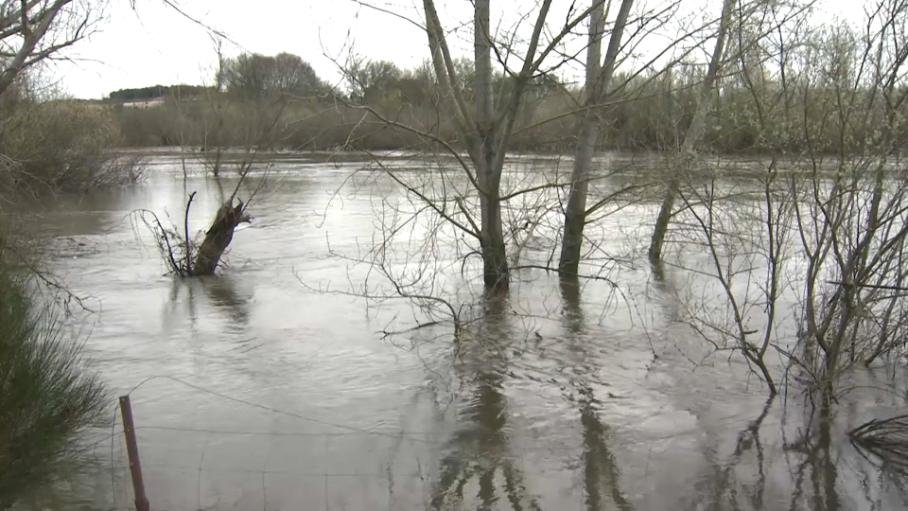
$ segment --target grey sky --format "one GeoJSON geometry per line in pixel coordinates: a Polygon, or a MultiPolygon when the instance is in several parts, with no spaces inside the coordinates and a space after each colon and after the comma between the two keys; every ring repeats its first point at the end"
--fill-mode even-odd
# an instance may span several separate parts
{"type": "MultiPolygon", "coordinates": [[[[224,33],[234,42],[225,42],[224,51],[229,56],[245,51],[273,54],[283,51],[297,54],[311,63],[322,78],[336,81],[340,75],[328,55],[343,59],[352,41],[356,53],[368,58],[392,60],[402,67],[415,67],[427,57],[425,35],[416,27],[402,20],[361,6],[350,0],[182,0],[175,2],[187,12],[224,33]]],[[[181,16],[159,0],[138,0],[134,11],[127,0],[112,0],[97,32],[68,54],[75,62],[59,62],[50,71],[61,89],[76,97],[99,98],[116,89],[161,84],[186,83],[195,84],[210,83],[216,64],[214,45],[205,29],[181,16]]],[[[437,0],[443,21],[449,29],[470,19],[468,0],[437,0]]],[[[821,18],[835,15],[856,20],[865,1],[823,0],[819,9],[821,18]]],[[[502,28],[522,12],[532,9],[533,1],[500,0],[492,2],[502,28]]],[[[376,0],[373,4],[419,18],[421,2],[404,0],[376,0]]],[[[718,8],[722,1],[691,0],[685,2],[705,10],[718,8]]],[[[469,52],[469,41],[453,36],[452,43],[461,54],[469,52]]],[[[555,0],[555,9],[565,9],[572,3],[566,0],[555,0]]]]}
{"type": "MultiPolygon", "coordinates": [[[[225,42],[224,51],[228,56],[247,51],[269,54],[285,51],[297,54],[312,64],[321,76],[336,77],[335,67],[323,52],[337,53],[344,50],[348,29],[356,35],[357,50],[368,57],[392,59],[408,66],[423,60],[423,47],[412,43],[420,36],[417,29],[395,21],[392,33],[386,33],[390,22],[387,16],[364,9],[349,1],[219,0],[182,0],[179,4],[186,11],[228,35],[236,44],[225,42]]],[[[184,18],[158,0],[138,0],[137,11],[132,9],[126,0],[113,0],[98,32],[80,44],[69,54],[76,62],[57,64],[52,71],[62,88],[77,97],[97,98],[119,88],[174,83],[210,83],[216,63],[214,46],[205,29],[184,18]]]]}

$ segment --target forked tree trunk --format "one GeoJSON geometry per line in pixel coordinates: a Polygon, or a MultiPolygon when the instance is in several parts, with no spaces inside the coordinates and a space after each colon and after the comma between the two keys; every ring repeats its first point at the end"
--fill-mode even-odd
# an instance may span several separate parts
{"type": "Polygon", "coordinates": [[[584,113],[580,122],[568,201],[565,211],[563,239],[559,265],[559,274],[563,277],[577,277],[583,240],[583,233],[586,221],[586,208],[592,161],[600,131],[600,119],[596,109],[608,88],[612,77],[624,30],[634,0],[623,0],[620,7],[610,38],[604,62],[600,64],[601,44],[604,31],[604,2],[600,0],[593,0],[590,15],[590,28],[586,67],[584,113]]]}
{"type": "Polygon", "coordinates": [[[676,198],[680,188],[682,176],[688,173],[694,160],[696,146],[705,134],[705,121],[710,94],[713,91],[723,56],[725,44],[733,10],[736,0],[723,0],[722,10],[716,42],[699,95],[697,106],[680,148],[678,157],[672,166],[662,203],[655,223],[648,254],[650,261],[656,263],[662,260],[663,248],[676,198]]]}
{"type": "MultiPolygon", "coordinates": [[[[503,97],[497,109],[493,98],[492,49],[492,37],[490,33],[490,0],[474,0],[474,61],[475,71],[472,84],[474,99],[471,108],[461,90],[455,62],[447,45],[444,30],[438,18],[433,0],[423,0],[426,20],[426,29],[433,68],[437,77],[442,98],[468,149],[473,168],[464,167],[479,195],[480,205],[480,225],[466,230],[479,239],[483,266],[483,279],[487,290],[507,290],[509,283],[509,270],[502,224],[500,187],[504,158],[524,92],[538,71],[545,56],[537,53],[552,0],[541,0],[537,17],[520,72],[514,78],[513,89],[503,97]]],[[[582,16],[576,18],[549,42],[542,54],[550,54],[561,39],[570,33],[570,29],[581,21],[582,16]]]]}
{"type": "Polygon", "coordinates": [[[242,221],[246,220],[245,207],[242,201],[238,201],[238,205],[234,206],[232,200],[223,204],[219,209],[214,220],[198,250],[192,269],[192,275],[213,275],[224,252],[228,247],[232,240],[235,229],[242,221]]]}

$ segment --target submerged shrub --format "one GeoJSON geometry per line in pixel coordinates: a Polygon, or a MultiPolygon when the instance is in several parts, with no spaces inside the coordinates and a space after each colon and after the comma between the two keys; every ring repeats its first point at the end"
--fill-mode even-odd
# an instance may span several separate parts
{"type": "Polygon", "coordinates": [[[0,509],[6,509],[40,485],[48,481],[65,466],[78,460],[77,435],[97,418],[103,404],[103,391],[100,382],[80,369],[80,345],[62,334],[62,326],[49,310],[36,307],[29,298],[23,282],[10,273],[0,260],[0,509]]]}

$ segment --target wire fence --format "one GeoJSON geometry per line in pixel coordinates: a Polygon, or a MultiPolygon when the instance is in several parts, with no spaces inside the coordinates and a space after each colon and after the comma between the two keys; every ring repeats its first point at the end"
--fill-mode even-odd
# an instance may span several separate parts
{"type": "MultiPolygon", "coordinates": [[[[264,509],[424,509],[430,507],[432,496],[432,479],[427,470],[444,442],[435,438],[438,433],[367,428],[329,421],[239,398],[171,376],[154,376],[143,381],[124,394],[135,398],[135,426],[146,493],[153,510],[264,509]],[[221,418],[218,427],[183,423],[178,416],[166,416],[165,420],[143,413],[142,389],[149,383],[161,380],[173,381],[189,391],[227,404],[236,421],[236,426],[225,426],[221,418]],[[272,422],[261,429],[248,426],[264,419],[272,422]]],[[[135,509],[134,494],[124,425],[118,410],[112,413],[112,425],[90,443],[99,461],[93,500],[107,509],[135,509]]]]}
{"type": "MultiPolygon", "coordinates": [[[[706,503],[750,509],[753,502],[773,502],[772,508],[807,509],[831,486],[801,486],[828,475],[829,445],[811,447],[800,453],[785,447],[784,432],[760,425],[770,409],[768,402],[759,418],[744,425],[722,455],[714,444],[722,439],[715,435],[702,445],[699,427],[686,432],[671,428],[664,437],[648,436],[645,443],[618,440],[613,429],[598,421],[593,403],[578,402],[579,415],[529,432],[513,424],[524,412],[506,407],[502,396],[480,386],[467,407],[457,410],[457,421],[426,422],[420,413],[420,424],[430,424],[431,431],[418,431],[395,422],[343,423],[274,407],[172,377],[153,377],[127,391],[135,399],[134,426],[151,511],[252,510],[565,509],[630,509],[630,502],[640,502],[640,509],[701,509],[706,503]],[[172,407],[174,397],[145,387],[149,382],[164,380],[177,384],[184,402],[172,407]],[[185,413],[200,399],[212,399],[207,409],[191,416],[185,413]],[[705,445],[711,449],[708,459],[695,456],[705,445]],[[673,494],[687,495],[686,504],[674,500],[673,494]],[[552,431],[571,428],[575,427],[563,435],[552,431]]],[[[81,497],[84,507],[45,506],[37,509],[137,509],[124,428],[118,410],[112,410],[113,420],[91,440],[99,465],[81,497]]],[[[847,462],[832,474],[843,484],[865,484],[868,479],[847,462]]],[[[881,476],[874,491],[889,491],[888,479],[881,476]]],[[[558,420],[552,408],[539,412],[551,420],[558,420]]]]}

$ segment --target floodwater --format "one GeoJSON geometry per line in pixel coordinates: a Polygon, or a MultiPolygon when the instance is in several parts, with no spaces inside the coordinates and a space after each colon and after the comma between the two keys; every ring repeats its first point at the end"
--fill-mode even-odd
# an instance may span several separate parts
{"type": "MultiPolygon", "coordinates": [[[[181,224],[187,193],[197,191],[190,229],[203,230],[223,191],[229,194],[237,180],[227,170],[220,184],[191,163],[186,171],[175,156],[150,156],[145,183],[77,198],[60,197],[35,209],[28,221],[53,247],[50,266],[94,312],[75,312],[73,327],[84,339],[90,369],[99,373],[111,392],[110,418],[116,417],[116,395],[131,395],[147,495],[154,510],[281,510],[513,509],[517,510],[904,509],[907,501],[903,481],[851,446],[845,431],[869,419],[896,414],[904,398],[887,390],[885,373],[857,374],[854,390],[844,396],[824,421],[795,386],[770,402],[761,382],[735,357],[713,354],[677,317],[679,289],[692,277],[672,266],[658,279],[639,261],[616,262],[593,253],[590,271],[608,263],[610,280],[586,280],[580,288],[559,288],[557,278],[539,269],[517,270],[509,298],[483,298],[476,259],[443,244],[429,244],[426,224],[391,243],[385,268],[405,281],[427,283],[421,267],[447,274],[429,291],[447,297],[466,323],[456,341],[442,305],[430,311],[405,300],[368,300],[359,295],[395,295],[379,271],[357,261],[374,258],[381,225],[401,225],[414,204],[383,174],[354,162],[337,163],[297,156],[277,159],[243,185],[241,199],[257,191],[250,210],[253,222],[238,231],[219,277],[181,280],[167,274],[147,229],[129,213],[142,208],[157,211],[164,222],[181,224]]],[[[47,490],[23,508],[131,509],[133,497],[120,420],[89,432],[90,458],[82,471],[47,490]]],[[[644,200],[625,206],[590,229],[612,255],[631,254],[646,241],[656,202],[644,200]]],[[[515,183],[558,161],[517,160],[508,170],[515,183]]],[[[421,163],[399,159],[389,164],[411,179],[421,163]]],[[[544,239],[535,250],[526,237],[530,264],[545,264],[544,239]]],[[[605,162],[633,173],[635,163],[615,157],[605,162]]],[[[624,178],[615,175],[596,186],[618,186],[624,178]]]]}

